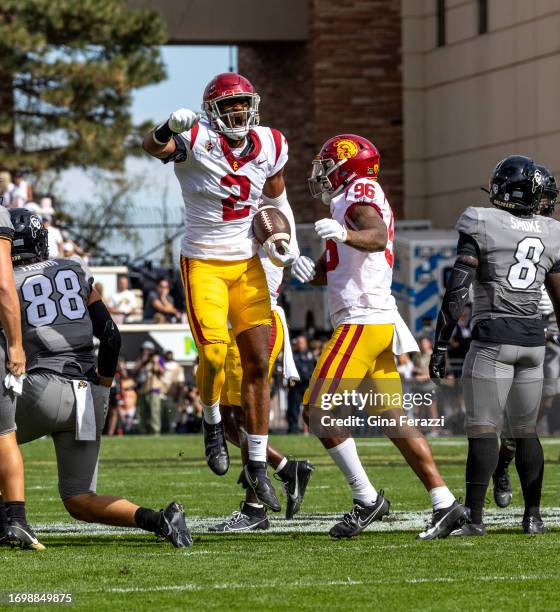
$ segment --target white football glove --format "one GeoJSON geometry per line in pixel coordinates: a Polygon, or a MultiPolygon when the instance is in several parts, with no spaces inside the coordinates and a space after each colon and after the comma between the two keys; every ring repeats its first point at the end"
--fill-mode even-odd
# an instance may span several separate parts
{"type": "Polygon", "coordinates": [[[320,237],[324,239],[331,239],[337,242],[345,242],[347,238],[347,229],[337,221],[333,219],[326,218],[320,220],[315,223],[315,230],[320,237]]]}
{"type": "Polygon", "coordinates": [[[315,265],[314,261],[310,258],[305,256],[300,256],[293,265],[291,270],[291,274],[298,280],[303,283],[311,282],[315,276],[316,272],[315,265]]]}
{"type": "Polygon", "coordinates": [[[201,118],[201,114],[186,108],[181,108],[171,113],[171,114],[168,120],[168,127],[175,133],[181,133],[190,130],[201,118]]]}
{"type": "Polygon", "coordinates": [[[268,241],[263,244],[263,248],[273,264],[279,267],[287,267],[293,265],[300,255],[298,247],[292,244],[282,240],[283,241],[279,241],[280,246],[284,249],[283,255],[278,249],[273,241],[268,241]]]}

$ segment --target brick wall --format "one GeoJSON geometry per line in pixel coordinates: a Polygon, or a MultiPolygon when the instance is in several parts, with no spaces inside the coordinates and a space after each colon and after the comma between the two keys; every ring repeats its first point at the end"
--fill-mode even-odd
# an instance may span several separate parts
{"type": "Polygon", "coordinates": [[[242,45],[239,49],[239,71],[252,79],[262,96],[262,124],[276,127],[284,132],[290,142],[290,159],[287,170],[289,196],[299,222],[310,221],[325,213],[322,205],[308,197],[306,181],[313,156],[327,138],[341,132],[357,133],[371,139],[380,150],[382,158],[380,180],[389,198],[397,217],[401,216],[403,199],[402,77],[401,70],[401,29],[400,0],[310,0],[310,36],[307,43],[277,43],[242,45]]]}

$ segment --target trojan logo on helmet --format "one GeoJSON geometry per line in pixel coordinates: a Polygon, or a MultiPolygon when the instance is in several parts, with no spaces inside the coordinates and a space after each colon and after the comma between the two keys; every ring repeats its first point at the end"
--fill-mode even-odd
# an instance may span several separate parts
{"type": "Polygon", "coordinates": [[[320,197],[326,205],[330,205],[330,200],[340,192],[351,182],[357,178],[368,178],[376,180],[378,175],[380,162],[380,155],[375,145],[365,138],[352,134],[342,134],[329,139],[324,144],[319,153],[312,162],[312,174],[308,181],[310,192],[313,197],[320,197]]]}

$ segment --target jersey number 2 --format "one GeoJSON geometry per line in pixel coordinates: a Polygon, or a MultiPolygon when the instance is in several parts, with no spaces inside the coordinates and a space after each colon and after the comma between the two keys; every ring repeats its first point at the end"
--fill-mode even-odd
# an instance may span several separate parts
{"type": "Polygon", "coordinates": [[[243,175],[227,174],[221,179],[220,183],[222,187],[231,188],[235,186],[239,188],[239,195],[232,193],[226,198],[222,199],[223,213],[223,221],[230,221],[245,218],[250,214],[251,205],[245,205],[240,208],[235,208],[236,203],[245,201],[249,198],[251,186],[250,180],[247,176],[243,175]]]}
{"type": "Polygon", "coordinates": [[[80,284],[78,276],[74,270],[61,270],[51,279],[41,274],[28,277],[21,286],[21,293],[26,303],[25,312],[28,324],[34,327],[39,327],[52,324],[60,313],[70,320],[80,319],[85,315],[86,307],[80,291],[80,284]],[[55,290],[61,295],[56,299],[51,297],[55,290]]]}
{"type": "Polygon", "coordinates": [[[526,237],[518,243],[514,256],[517,263],[511,265],[508,272],[507,279],[511,287],[515,289],[526,289],[532,285],[536,278],[537,272],[537,266],[543,253],[545,248],[541,240],[535,237],[526,237]]]}

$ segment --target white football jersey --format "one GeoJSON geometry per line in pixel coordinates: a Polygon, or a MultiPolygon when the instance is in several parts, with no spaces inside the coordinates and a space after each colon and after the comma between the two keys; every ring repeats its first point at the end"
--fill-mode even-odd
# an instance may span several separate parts
{"type": "Polygon", "coordinates": [[[259,255],[265,274],[270,295],[271,305],[274,309],[277,305],[278,296],[280,292],[281,285],[283,280],[284,268],[275,265],[270,260],[262,248],[259,248],[259,255]]]}
{"type": "Polygon", "coordinates": [[[181,186],[185,209],[185,232],[180,250],[185,257],[200,259],[240,260],[252,257],[257,251],[258,245],[252,234],[251,226],[254,215],[262,201],[262,190],[267,179],[281,170],[288,160],[288,148],[286,140],[279,131],[266,127],[258,126],[250,130],[247,139],[247,147],[237,150],[230,147],[226,138],[214,131],[206,120],[202,120],[191,129],[177,136],[176,141],[184,154],[175,156],[174,170],[181,186]]]}
{"type": "Polygon", "coordinates": [[[379,324],[395,322],[396,302],[391,293],[393,262],[394,219],[390,205],[379,183],[371,179],[363,178],[355,181],[345,190],[331,201],[331,217],[349,229],[355,229],[349,215],[350,210],[358,206],[372,206],[382,218],[387,227],[388,241],[384,252],[368,253],[332,240],[326,240],[326,261],[329,307],[333,326],[336,327],[342,323],[379,324]]]}

